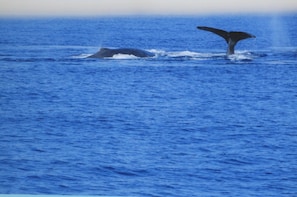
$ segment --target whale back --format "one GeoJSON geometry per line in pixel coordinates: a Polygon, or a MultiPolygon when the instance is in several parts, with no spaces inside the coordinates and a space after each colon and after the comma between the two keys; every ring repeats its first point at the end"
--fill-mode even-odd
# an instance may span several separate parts
{"type": "Polygon", "coordinates": [[[111,51],[111,49],[105,48],[101,48],[98,52],[88,57],[91,58],[97,58],[112,57],[114,55],[111,51]]]}
{"type": "Polygon", "coordinates": [[[144,50],[129,48],[123,48],[113,49],[105,48],[101,48],[98,52],[88,57],[91,58],[104,58],[113,57],[115,55],[121,54],[128,55],[132,55],[138,57],[153,57],[155,54],[152,53],[144,50]]]}
{"type": "Polygon", "coordinates": [[[120,49],[115,49],[113,50],[114,54],[120,54],[133,55],[137,57],[153,57],[154,55],[154,54],[147,51],[138,49],[130,48],[118,48],[120,49]]]}

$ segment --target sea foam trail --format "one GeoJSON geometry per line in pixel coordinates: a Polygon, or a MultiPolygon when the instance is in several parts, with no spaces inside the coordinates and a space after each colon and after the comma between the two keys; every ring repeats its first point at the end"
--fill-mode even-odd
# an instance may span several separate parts
{"type": "Polygon", "coordinates": [[[180,51],[169,51],[154,49],[148,50],[148,51],[155,54],[156,54],[154,58],[174,58],[172,59],[186,58],[196,60],[201,60],[217,58],[221,58],[226,56],[226,54],[217,52],[216,53],[204,52],[188,51],[190,50],[180,51]]]}
{"type": "MultiPolygon", "coordinates": [[[[226,58],[226,54],[222,52],[213,52],[215,53],[209,52],[198,52],[186,50],[187,51],[168,51],[156,49],[149,49],[151,50],[146,50],[148,51],[155,54],[155,56],[146,58],[147,59],[161,59],[165,58],[174,59],[185,59],[183,58],[194,60],[204,60],[219,59],[226,58]]],[[[228,57],[227,59],[229,59],[233,61],[248,60],[252,60],[253,56],[250,52],[246,51],[241,51],[237,53],[229,56],[228,57]]],[[[131,59],[142,59],[142,58],[127,54],[117,54],[112,57],[102,58],[105,59],[128,60],[131,59]]],[[[75,56],[71,56],[74,58],[87,58],[92,54],[86,54],[85,53],[75,56]]]]}

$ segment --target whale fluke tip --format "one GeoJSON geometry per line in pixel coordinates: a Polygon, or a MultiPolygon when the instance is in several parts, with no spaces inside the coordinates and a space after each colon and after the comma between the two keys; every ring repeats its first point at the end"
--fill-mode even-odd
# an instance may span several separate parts
{"type": "Polygon", "coordinates": [[[228,55],[233,54],[234,54],[234,48],[238,41],[249,38],[255,38],[257,37],[253,35],[245,32],[233,31],[228,32],[220,29],[210,27],[202,26],[197,26],[198,29],[208,31],[216,34],[224,38],[228,45],[228,49],[227,53],[228,55]]]}

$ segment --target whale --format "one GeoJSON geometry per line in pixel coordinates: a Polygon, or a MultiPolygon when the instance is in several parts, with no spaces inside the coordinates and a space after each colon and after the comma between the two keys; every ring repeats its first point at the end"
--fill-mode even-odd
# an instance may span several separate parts
{"type": "Polygon", "coordinates": [[[110,58],[114,56],[115,55],[123,54],[126,55],[132,55],[134,56],[143,58],[148,57],[154,57],[155,55],[155,54],[148,51],[143,50],[139,49],[131,48],[118,48],[114,49],[108,48],[101,48],[98,52],[88,57],[91,58],[110,58]]]}
{"type": "Polygon", "coordinates": [[[255,38],[257,37],[253,35],[245,32],[233,31],[228,32],[220,29],[210,27],[202,26],[197,26],[198,29],[208,31],[218,35],[219,36],[223,38],[224,38],[228,45],[227,51],[227,55],[231,55],[235,53],[235,47],[238,42],[245,39],[251,38],[255,38]]]}

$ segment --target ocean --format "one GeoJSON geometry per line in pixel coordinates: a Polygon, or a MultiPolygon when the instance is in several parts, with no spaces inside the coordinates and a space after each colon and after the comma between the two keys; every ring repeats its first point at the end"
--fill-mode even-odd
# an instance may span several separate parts
{"type": "Polygon", "coordinates": [[[0,18],[0,194],[46,194],[124,196],[200,196],[206,197],[227,196],[292,197],[297,195],[297,14],[274,15],[165,16],[64,18],[0,18]],[[256,38],[240,41],[236,46],[234,55],[226,56],[227,43],[215,34],[197,29],[197,25],[214,27],[230,31],[242,31],[254,34],[256,38]],[[154,57],[142,58],[126,55],[117,55],[111,58],[97,59],[87,57],[97,52],[102,47],[116,48],[120,47],[141,49],[156,53],[154,57]]]}

